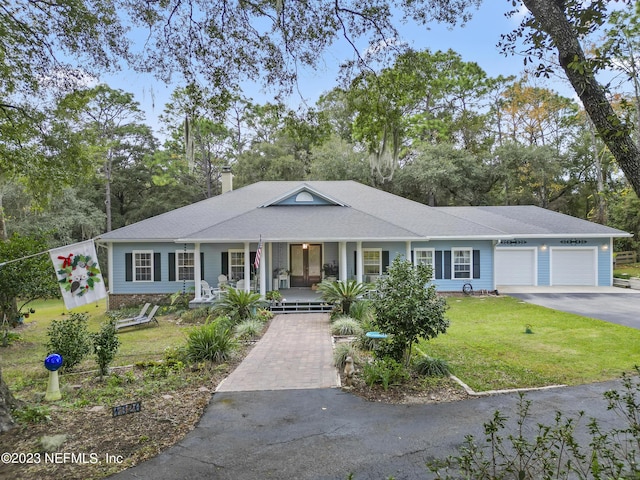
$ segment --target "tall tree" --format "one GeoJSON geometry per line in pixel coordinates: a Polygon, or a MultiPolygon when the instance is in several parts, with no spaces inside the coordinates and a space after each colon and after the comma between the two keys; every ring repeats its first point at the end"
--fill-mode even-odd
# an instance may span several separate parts
{"type": "MultiPolygon", "coordinates": [[[[149,28],[148,54],[144,59],[146,63],[164,73],[178,69],[188,79],[202,77],[214,85],[228,84],[237,85],[241,79],[262,77],[267,85],[294,86],[300,67],[317,65],[328,47],[342,39],[352,46],[365,44],[379,47],[355,52],[357,66],[370,66],[372,54],[397,53],[400,35],[393,22],[400,14],[423,25],[436,20],[453,24],[468,20],[472,7],[480,5],[481,0],[406,1],[368,0],[324,0],[316,2],[260,1],[253,2],[237,1],[210,2],[203,0],[169,0],[169,2],[148,2],[136,6],[135,22],[149,28]]],[[[522,36],[528,46],[528,60],[551,49],[557,51],[560,65],[581,100],[595,127],[636,191],[640,193],[640,151],[631,138],[628,127],[614,112],[603,87],[596,79],[596,73],[603,64],[602,59],[587,58],[581,44],[585,37],[602,26],[608,15],[608,0],[585,2],[578,0],[512,0],[512,6],[526,6],[532,14],[525,18],[517,32],[505,36],[505,45],[514,45],[522,36]]],[[[549,72],[549,64],[541,64],[540,73],[549,72]]]]}
{"type": "MultiPolygon", "coordinates": [[[[0,4],[0,106],[0,240],[6,244],[0,247],[12,247],[8,241],[2,206],[4,187],[7,183],[22,182],[30,185],[33,192],[39,193],[40,200],[46,198],[46,194],[66,183],[67,173],[77,166],[77,157],[64,158],[55,154],[58,149],[64,148],[65,142],[54,141],[56,131],[44,122],[41,91],[44,86],[48,92],[59,88],[76,87],[87,72],[113,67],[121,57],[126,56],[128,46],[115,4],[112,0],[97,2],[85,2],[74,0],[59,0],[55,2],[36,0],[15,0],[0,4]],[[80,59],[85,68],[81,71],[71,59],[80,59]]],[[[15,403],[0,374],[0,432],[10,428],[12,424],[9,408],[15,403]]]]}
{"type": "Polygon", "coordinates": [[[99,85],[94,88],[73,92],[60,101],[58,113],[68,119],[68,128],[75,132],[77,138],[81,138],[88,157],[94,161],[98,172],[103,181],[104,200],[106,219],[106,231],[112,231],[112,194],[111,190],[114,177],[114,170],[120,166],[133,162],[135,158],[153,149],[155,142],[148,127],[142,123],[144,116],[132,94],[103,85],[99,85]]]}
{"type": "MultiPolygon", "coordinates": [[[[579,0],[521,0],[532,14],[523,20],[518,30],[510,36],[506,36],[507,43],[511,44],[517,37],[523,37],[528,47],[529,60],[536,56],[542,61],[547,50],[555,50],[560,65],[576,93],[579,97],[597,132],[609,149],[637,194],[640,192],[640,150],[631,137],[632,126],[625,122],[616,114],[605,89],[596,79],[596,75],[607,63],[603,57],[587,57],[581,43],[585,38],[603,25],[607,18],[609,1],[603,0],[596,0],[586,3],[579,0]]],[[[548,63],[542,62],[538,65],[538,74],[548,73],[551,68],[548,63]]],[[[628,0],[621,3],[630,4],[628,0]]]]}
{"type": "Polygon", "coordinates": [[[222,167],[229,164],[238,153],[238,142],[242,141],[240,136],[233,127],[233,123],[226,125],[232,105],[237,105],[243,100],[238,97],[228,94],[226,90],[215,91],[193,83],[184,88],[179,88],[174,91],[170,101],[165,107],[161,119],[170,135],[171,140],[167,146],[184,159],[200,185],[203,197],[208,198],[220,193],[219,184],[222,167]]]}
{"type": "Polygon", "coordinates": [[[477,64],[463,61],[458,54],[450,50],[446,52],[408,51],[398,56],[393,65],[377,73],[367,71],[356,77],[347,91],[348,108],[355,114],[352,129],[354,139],[363,143],[370,152],[372,172],[383,181],[391,180],[404,148],[416,140],[431,143],[459,143],[463,148],[478,151],[482,140],[480,132],[484,123],[483,115],[480,113],[482,98],[489,89],[491,83],[486,74],[477,64]]]}

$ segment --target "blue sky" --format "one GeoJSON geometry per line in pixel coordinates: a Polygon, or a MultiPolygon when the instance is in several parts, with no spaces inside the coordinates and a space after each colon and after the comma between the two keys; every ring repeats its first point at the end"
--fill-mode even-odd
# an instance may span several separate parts
{"type": "MultiPolygon", "coordinates": [[[[496,45],[500,40],[500,35],[512,31],[517,25],[522,17],[506,18],[504,13],[511,9],[511,2],[506,0],[485,0],[479,10],[475,12],[472,20],[463,27],[450,28],[444,25],[434,24],[427,30],[424,26],[408,25],[400,25],[401,40],[406,41],[412,48],[420,50],[428,48],[432,51],[452,49],[461,55],[464,61],[476,62],[492,77],[500,75],[521,75],[524,71],[523,59],[519,56],[506,57],[500,53],[496,45]]],[[[159,136],[158,118],[178,83],[168,86],[154,79],[152,75],[125,71],[117,75],[105,76],[100,79],[114,88],[118,88],[133,94],[145,112],[147,121],[159,136]]],[[[351,48],[346,45],[337,45],[325,54],[323,64],[318,66],[317,70],[304,72],[298,83],[298,91],[287,101],[292,108],[306,101],[308,105],[313,105],[321,94],[337,85],[338,66],[342,61],[354,57],[351,48]]],[[[576,96],[561,75],[556,79],[539,79],[533,80],[540,86],[546,87],[572,98],[576,96]]],[[[276,92],[265,92],[258,84],[247,82],[244,94],[263,104],[272,99],[276,92]]]]}

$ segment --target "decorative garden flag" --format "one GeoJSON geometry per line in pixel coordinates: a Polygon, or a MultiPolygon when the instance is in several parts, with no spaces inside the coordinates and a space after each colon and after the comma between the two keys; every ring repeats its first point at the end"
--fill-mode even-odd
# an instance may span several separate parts
{"type": "Polygon", "coordinates": [[[62,295],[67,309],[71,309],[79,306],[98,301],[106,296],[106,291],[98,261],[93,240],[53,249],[49,251],[61,288],[62,295]]]}

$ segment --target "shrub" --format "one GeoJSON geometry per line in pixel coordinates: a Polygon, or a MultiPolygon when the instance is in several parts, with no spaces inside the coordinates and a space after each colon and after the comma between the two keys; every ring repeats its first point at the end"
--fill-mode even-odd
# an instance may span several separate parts
{"type": "Polygon", "coordinates": [[[375,311],[372,302],[369,300],[359,300],[350,306],[349,316],[356,320],[361,324],[366,323],[372,323],[375,319],[375,311]]]}
{"type": "Polygon", "coordinates": [[[335,348],[333,355],[335,367],[341,371],[344,369],[345,363],[346,358],[350,356],[353,360],[355,364],[359,364],[358,353],[355,347],[350,343],[338,343],[335,348]]]}
{"type": "Polygon", "coordinates": [[[413,367],[417,374],[435,377],[441,377],[448,376],[450,372],[448,364],[445,360],[435,358],[425,355],[424,355],[414,362],[413,367]]]}
{"type": "Polygon", "coordinates": [[[216,363],[223,362],[230,358],[230,357],[237,347],[237,342],[233,335],[232,328],[228,318],[224,317],[219,317],[202,326],[193,328],[188,334],[186,352],[188,360],[192,362],[209,361],[216,363]]]}
{"type": "Polygon", "coordinates": [[[340,317],[333,322],[331,326],[331,330],[333,335],[358,335],[362,333],[362,328],[358,322],[354,319],[349,317],[340,317]]]}
{"type": "Polygon", "coordinates": [[[256,338],[260,336],[264,328],[264,324],[260,320],[254,319],[249,319],[237,324],[234,328],[235,336],[240,339],[245,340],[251,340],[256,338]]]}
{"type": "Polygon", "coordinates": [[[224,296],[217,302],[216,309],[228,317],[236,324],[244,320],[252,318],[257,313],[257,309],[265,305],[259,294],[231,288],[229,288],[224,296]]]}
{"type": "Polygon", "coordinates": [[[194,323],[205,322],[210,315],[208,307],[198,307],[200,308],[191,309],[184,311],[180,316],[180,320],[185,323],[194,323]]]}
{"type": "Polygon", "coordinates": [[[268,321],[274,317],[274,313],[269,310],[264,308],[259,308],[256,313],[256,319],[264,323],[268,322],[268,321]]]}
{"type": "Polygon", "coordinates": [[[376,358],[382,359],[388,357],[392,358],[395,360],[399,361],[404,357],[406,346],[402,339],[394,336],[390,336],[385,339],[377,339],[373,344],[373,353],[376,358]]]}
{"type": "Polygon", "coordinates": [[[189,310],[189,303],[194,295],[194,288],[192,287],[189,291],[185,292],[181,291],[181,290],[176,292],[170,296],[170,310],[174,311],[185,310],[189,310]]]}
{"type": "Polygon", "coordinates": [[[348,280],[346,281],[338,281],[334,282],[324,281],[319,284],[318,289],[322,295],[322,298],[328,303],[332,303],[339,304],[342,314],[349,315],[351,306],[354,303],[365,293],[369,291],[370,285],[363,283],[359,283],[354,280],[348,280]]]}
{"type": "Polygon", "coordinates": [[[56,353],[60,354],[63,359],[62,371],[68,371],[80,363],[91,351],[91,340],[90,335],[87,329],[88,316],[85,314],[73,313],[67,318],[60,320],[53,320],[50,325],[47,331],[49,339],[47,346],[47,354],[56,353]]]}
{"type": "Polygon", "coordinates": [[[387,391],[389,387],[394,384],[399,384],[408,378],[408,373],[403,364],[389,357],[381,359],[375,359],[374,362],[364,365],[363,373],[364,381],[370,388],[375,384],[381,384],[384,390],[387,391]]]}
{"type": "Polygon", "coordinates": [[[429,283],[432,276],[432,267],[421,264],[415,266],[409,261],[396,257],[388,271],[388,276],[380,279],[377,284],[377,289],[374,295],[373,303],[376,311],[376,321],[382,332],[393,335],[393,342],[397,348],[393,350],[393,358],[409,366],[412,345],[422,338],[427,340],[447,331],[449,323],[444,314],[447,306],[445,299],[437,295],[435,285],[429,283]],[[404,344],[403,353],[398,347],[404,344]]]}
{"type": "Polygon", "coordinates": [[[91,334],[93,345],[93,349],[99,369],[100,376],[108,375],[108,370],[109,366],[113,360],[120,345],[120,342],[116,334],[115,321],[111,320],[102,324],[99,332],[91,334]]]}
{"type": "Polygon", "coordinates": [[[281,301],[283,297],[281,292],[277,290],[272,290],[268,292],[265,295],[266,300],[277,302],[281,301]]]}
{"type": "Polygon", "coordinates": [[[540,478],[611,479],[640,479],[640,464],[638,460],[640,437],[640,422],[638,417],[640,384],[637,376],[640,371],[636,366],[635,378],[623,374],[623,391],[610,390],[604,393],[608,409],[624,420],[623,426],[605,430],[595,418],[586,423],[586,431],[577,430],[585,414],[581,411],[573,418],[556,411],[554,423],[548,425],[534,422],[529,412],[532,402],[520,394],[515,425],[499,411],[495,411],[492,418],[484,424],[484,441],[479,441],[472,435],[466,435],[457,455],[429,461],[427,466],[437,479],[465,478],[472,480],[489,480],[509,478],[536,479],[540,478]],[[581,438],[591,437],[589,443],[581,444],[581,438]]]}

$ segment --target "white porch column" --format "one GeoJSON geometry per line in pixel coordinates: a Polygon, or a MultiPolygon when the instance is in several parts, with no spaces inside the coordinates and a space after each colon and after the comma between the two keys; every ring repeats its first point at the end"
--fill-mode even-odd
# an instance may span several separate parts
{"type": "Polygon", "coordinates": [[[245,291],[249,292],[251,287],[251,276],[250,269],[251,265],[250,258],[250,242],[244,242],[244,277],[245,291]]]}
{"type": "MultiPolygon", "coordinates": [[[[260,296],[265,299],[266,291],[266,287],[267,277],[266,273],[270,262],[267,261],[267,255],[263,255],[260,264],[259,268],[260,276],[260,296]]],[[[269,244],[269,252],[268,257],[271,258],[271,253],[270,242],[269,244]]],[[[266,248],[265,244],[262,248],[266,248]]]]}
{"type": "Polygon", "coordinates": [[[347,280],[348,275],[347,262],[347,243],[343,241],[344,242],[339,242],[339,280],[343,282],[347,280]]]}
{"type": "Polygon", "coordinates": [[[363,282],[363,265],[362,246],[362,242],[358,240],[356,250],[356,280],[359,284],[363,282]]]}
{"type": "Polygon", "coordinates": [[[200,243],[194,243],[194,274],[195,300],[197,301],[201,300],[201,294],[202,290],[201,285],[202,278],[201,277],[201,271],[200,248],[200,243]]]}
{"type": "MultiPolygon", "coordinates": [[[[411,261],[411,241],[407,241],[406,244],[406,260],[411,261]]],[[[387,273],[385,272],[384,272],[382,273],[387,273]]]]}

